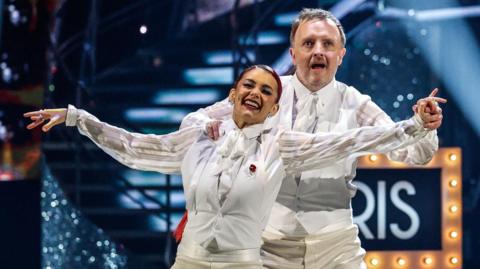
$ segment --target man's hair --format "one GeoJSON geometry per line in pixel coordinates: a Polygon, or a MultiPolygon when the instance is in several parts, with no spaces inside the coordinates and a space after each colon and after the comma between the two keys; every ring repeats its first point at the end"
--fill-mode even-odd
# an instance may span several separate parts
{"type": "Polygon", "coordinates": [[[346,41],[345,33],[343,27],[340,22],[331,12],[321,9],[304,8],[300,12],[298,16],[294,21],[291,27],[290,38],[291,48],[294,44],[294,38],[299,26],[301,22],[316,20],[330,20],[335,23],[340,34],[341,40],[343,47],[345,47],[346,41]]]}

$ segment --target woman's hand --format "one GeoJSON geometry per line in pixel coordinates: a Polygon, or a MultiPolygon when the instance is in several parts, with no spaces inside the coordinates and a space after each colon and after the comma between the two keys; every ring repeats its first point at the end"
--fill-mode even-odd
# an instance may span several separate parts
{"type": "Polygon", "coordinates": [[[66,119],[67,109],[63,108],[59,109],[43,109],[41,110],[28,112],[24,114],[24,117],[32,119],[32,122],[25,128],[30,129],[35,128],[45,122],[45,120],[50,120],[42,126],[42,132],[48,132],[53,126],[64,123],[66,119]]]}

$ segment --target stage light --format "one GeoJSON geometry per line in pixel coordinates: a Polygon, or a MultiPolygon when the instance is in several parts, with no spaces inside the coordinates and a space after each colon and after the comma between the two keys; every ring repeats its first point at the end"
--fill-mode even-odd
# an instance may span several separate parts
{"type": "Polygon", "coordinates": [[[402,258],[398,258],[397,260],[397,264],[401,266],[404,266],[406,264],[406,260],[402,258]]]}
{"type": "Polygon", "coordinates": [[[11,81],[12,77],[12,70],[9,68],[7,67],[3,69],[2,76],[3,80],[7,83],[9,83],[11,81]]]}
{"type": "Polygon", "coordinates": [[[188,109],[180,108],[132,108],[125,111],[124,114],[125,117],[128,121],[140,123],[159,123],[176,124],[180,123],[183,118],[190,112],[188,109]]]}
{"type": "Polygon", "coordinates": [[[146,25],[141,25],[139,30],[141,34],[146,34],[148,30],[148,29],[146,25]]]}
{"type": "Polygon", "coordinates": [[[450,259],[450,263],[453,264],[457,264],[459,261],[457,257],[451,257],[450,259]]]}
{"type": "Polygon", "coordinates": [[[378,160],[378,156],[373,154],[369,156],[369,160],[372,162],[374,162],[378,160]]]}
{"type": "Polygon", "coordinates": [[[458,237],[458,232],[456,231],[451,231],[449,234],[450,238],[455,239],[458,237]]]}
{"type": "Polygon", "coordinates": [[[17,26],[19,23],[21,19],[20,12],[17,10],[15,9],[10,12],[10,20],[13,25],[17,26]]]}
{"type": "Polygon", "coordinates": [[[458,206],[454,205],[452,205],[449,207],[449,211],[452,213],[456,213],[458,210],[458,206]]]}
{"type": "Polygon", "coordinates": [[[450,187],[454,188],[455,187],[458,185],[458,181],[455,179],[453,179],[449,181],[449,183],[450,187]]]}
{"type": "Polygon", "coordinates": [[[234,71],[232,67],[211,67],[209,68],[191,68],[183,70],[183,79],[188,83],[194,85],[209,85],[216,84],[229,85],[233,84],[233,71],[234,71]]]}
{"type": "Polygon", "coordinates": [[[433,259],[430,257],[426,257],[423,259],[423,263],[427,265],[431,265],[433,263],[433,259]]]}
{"type": "Polygon", "coordinates": [[[457,155],[453,153],[449,155],[449,160],[452,161],[456,161],[457,159],[457,155]]]}
{"type": "Polygon", "coordinates": [[[377,258],[374,258],[370,259],[370,264],[374,266],[378,265],[379,264],[379,260],[377,258]]]}

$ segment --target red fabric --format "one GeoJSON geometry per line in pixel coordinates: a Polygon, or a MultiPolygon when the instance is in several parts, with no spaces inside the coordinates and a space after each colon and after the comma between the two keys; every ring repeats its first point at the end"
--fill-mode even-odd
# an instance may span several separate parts
{"type": "Polygon", "coordinates": [[[178,243],[181,241],[185,227],[187,223],[188,219],[188,212],[186,211],[183,216],[181,220],[173,233],[173,235],[177,243],[178,243]]]}

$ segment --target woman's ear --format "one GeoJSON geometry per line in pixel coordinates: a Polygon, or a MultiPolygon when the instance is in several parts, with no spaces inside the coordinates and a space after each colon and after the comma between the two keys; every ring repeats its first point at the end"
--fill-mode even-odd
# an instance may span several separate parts
{"type": "Polygon", "coordinates": [[[279,104],[277,103],[273,106],[272,107],[269,113],[270,116],[274,116],[278,111],[279,109],[279,104]]]}

